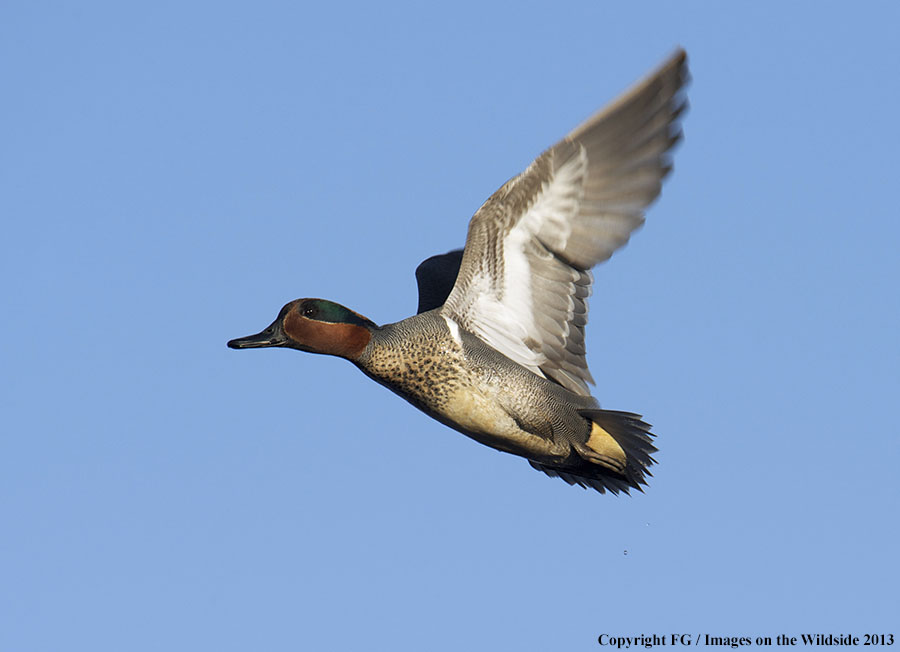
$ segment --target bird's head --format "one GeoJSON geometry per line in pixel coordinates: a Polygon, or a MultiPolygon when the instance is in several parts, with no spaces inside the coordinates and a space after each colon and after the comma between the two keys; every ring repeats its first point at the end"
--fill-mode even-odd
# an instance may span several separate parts
{"type": "Polygon", "coordinates": [[[274,347],[286,347],[314,353],[334,355],[352,360],[358,359],[368,344],[377,326],[372,321],[345,307],[327,300],[314,298],[305,298],[293,301],[285,305],[274,322],[261,333],[229,341],[226,346],[235,349],[274,347]]]}

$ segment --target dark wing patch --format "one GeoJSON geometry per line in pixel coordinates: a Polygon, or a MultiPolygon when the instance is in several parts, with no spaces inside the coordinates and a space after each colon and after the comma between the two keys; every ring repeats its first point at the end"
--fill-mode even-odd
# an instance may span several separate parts
{"type": "Polygon", "coordinates": [[[415,271],[418,288],[419,298],[417,313],[418,314],[443,306],[453,288],[457,278],[462,260],[463,250],[457,249],[444,254],[432,256],[421,263],[415,271]]]}

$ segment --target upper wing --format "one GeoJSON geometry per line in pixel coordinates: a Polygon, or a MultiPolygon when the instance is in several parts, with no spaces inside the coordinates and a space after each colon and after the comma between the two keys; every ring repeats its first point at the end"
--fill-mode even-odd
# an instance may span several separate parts
{"type": "Polygon", "coordinates": [[[511,359],[577,393],[588,395],[587,382],[593,382],[585,358],[584,334],[591,283],[590,267],[610,257],[644,221],[643,212],[659,194],[662,181],[671,168],[668,152],[681,136],[678,119],[687,104],[680,91],[688,77],[685,51],[679,50],[651,75],[571,132],[568,136],[539,156],[523,173],[507,182],[482,205],[472,218],[458,278],[441,312],[511,359]]]}

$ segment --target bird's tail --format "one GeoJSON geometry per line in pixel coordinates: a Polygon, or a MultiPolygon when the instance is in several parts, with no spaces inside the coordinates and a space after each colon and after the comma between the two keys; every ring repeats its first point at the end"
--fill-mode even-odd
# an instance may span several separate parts
{"type": "Polygon", "coordinates": [[[559,477],[571,485],[577,484],[583,487],[591,487],[604,494],[607,489],[614,494],[621,492],[628,493],[633,488],[643,492],[641,486],[647,484],[646,477],[652,476],[648,468],[656,462],[651,455],[658,450],[651,441],[654,436],[650,431],[651,426],[641,420],[641,415],[625,412],[596,409],[585,409],[578,412],[592,423],[592,427],[586,441],[573,443],[578,456],[561,465],[552,465],[531,461],[533,467],[553,477],[559,477]]]}

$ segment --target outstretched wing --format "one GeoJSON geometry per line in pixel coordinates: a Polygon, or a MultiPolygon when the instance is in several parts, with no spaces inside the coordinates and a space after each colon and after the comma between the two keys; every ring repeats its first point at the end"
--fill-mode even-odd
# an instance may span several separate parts
{"type": "Polygon", "coordinates": [[[644,221],[644,211],[659,194],[663,179],[671,169],[669,151],[681,136],[678,120],[687,103],[680,92],[688,76],[685,53],[679,50],[654,72],[538,157],[524,172],[506,183],[484,203],[472,218],[458,277],[441,313],[515,361],[577,393],[589,395],[587,382],[593,382],[585,358],[584,329],[592,280],[590,268],[610,257],[644,221]]]}

